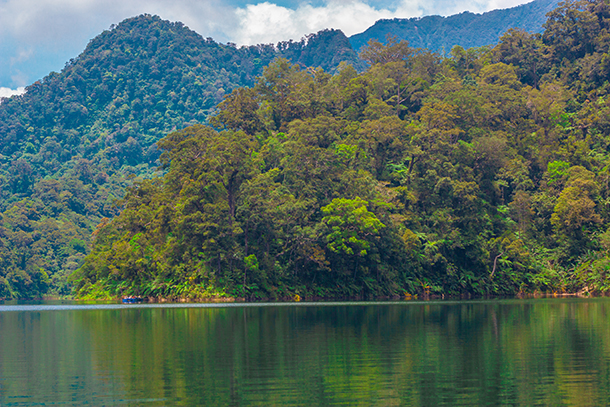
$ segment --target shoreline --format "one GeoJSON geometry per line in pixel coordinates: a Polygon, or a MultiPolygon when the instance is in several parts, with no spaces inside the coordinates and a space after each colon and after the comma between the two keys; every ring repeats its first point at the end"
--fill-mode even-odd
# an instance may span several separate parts
{"type": "MultiPolygon", "coordinates": [[[[223,297],[203,298],[181,297],[148,297],[142,296],[142,303],[156,304],[169,303],[209,303],[213,304],[226,303],[284,303],[307,302],[373,302],[396,301],[436,301],[441,300],[454,301],[506,299],[525,299],[552,298],[601,298],[610,296],[610,293],[595,293],[581,290],[577,292],[543,292],[517,293],[513,295],[496,295],[478,296],[470,294],[454,295],[433,294],[427,295],[421,295],[387,296],[367,298],[357,297],[337,297],[299,296],[279,298],[262,298],[252,299],[241,297],[223,297]]],[[[44,296],[35,298],[0,299],[0,301],[73,301],[82,302],[95,301],[120,302],[123,297],[101,298],[79,298],[63,296],[44,296]]]]}

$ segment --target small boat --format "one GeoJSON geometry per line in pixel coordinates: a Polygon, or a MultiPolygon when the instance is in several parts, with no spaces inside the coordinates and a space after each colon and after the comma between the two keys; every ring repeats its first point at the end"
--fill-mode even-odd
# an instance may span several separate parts
{"type": "Polygon", "coordinates": [[[129,304],[138,303],[143,302],[143,298],[138,296],[128,296],[122,298],[122,303],[129,304]]]}

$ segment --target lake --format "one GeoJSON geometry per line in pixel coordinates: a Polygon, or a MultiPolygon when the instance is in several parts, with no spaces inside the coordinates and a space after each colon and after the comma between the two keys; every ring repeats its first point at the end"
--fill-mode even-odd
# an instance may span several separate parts
{"type": "Polygon", "coordinates": [[[78,305],[46,302],[14,305],[0,302],[0,406],[128,405],[133,406],[325,406],[348,405],[377,406],[591,406],[610,405],[610,299],[561,299],[348,303],[231,304],[78,305]]]}

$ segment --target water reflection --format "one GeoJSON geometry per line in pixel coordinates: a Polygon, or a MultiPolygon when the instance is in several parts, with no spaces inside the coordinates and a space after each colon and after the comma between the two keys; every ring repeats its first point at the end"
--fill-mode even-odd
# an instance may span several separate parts
{"type": "Polygon", "coordinates": [[[111,405],[374,405],[385,406],[490,405],[607,405],[610,401],[609,337],[608,316],[610,301],[604,299],[546,300],[406,304],[402,303],[319,305],[217,305],[131,306],[113,305],[78,307],[68,304],[34,306],[47,308],[4,309],[13,305],[0,305],[0,405],[37,405],[41,403],[111,405]]]}

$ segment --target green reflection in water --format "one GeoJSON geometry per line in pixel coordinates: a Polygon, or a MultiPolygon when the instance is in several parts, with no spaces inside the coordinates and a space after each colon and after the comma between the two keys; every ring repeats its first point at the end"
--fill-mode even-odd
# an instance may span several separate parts
{"type": "Polygon", "coordinates": [[[208,308],[143,308],[0,312],[0,406],[38,405],[45,403],[59,405],[272,405],[404,405],[423,406],[456,405],[488,406],[505,405],[593,406],[610,404],[610,334],[609,319],[610,301],[605,299],[583,300],[574,299],[445,303],[343,305],[339,306],[287,306],[208,308]]]}

